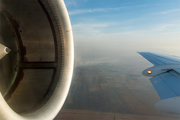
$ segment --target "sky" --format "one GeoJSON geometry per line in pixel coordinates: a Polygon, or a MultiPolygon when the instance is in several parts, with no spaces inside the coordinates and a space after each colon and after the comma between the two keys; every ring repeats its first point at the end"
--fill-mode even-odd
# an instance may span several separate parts
{"type": "MultiPolygon", "coordinates": [[[[70,16],[74,38],[75,50],[75,67],[79,67],[85,68],[84,65],[91,69],[92,67],[97,68],[101,71],[108,66],[111,69],[117,69],[124,77],[117,78],[121,81],[125,80],[126,81],[130,80],[135,81],[131,85],[140,89],[141,91],[143,85],[136,86],[137,81],[132,79],[131,80],[131,75],[135,75],[134,79],[141,80],[140,84],[145,82],[151,85],[149,78],[142,75],[142,71],[148,68],[154,66],[137,53],[137,51],[142,52],[153,52],[178,56],[180,57],[180,0],[64,0],[68,10],[70,16]]],[[[114,73],[109,74],[105,72],[104,76],[108,75],[110,76],[114,76],[114,73]]],[[[85,76],[87,77],[83,77],[84,81],[88,81],[89,77],[85,76]]],[[[95,75],[96,74],[101,76],[100,72],[95,71],[95,75]]],[[[138,104],[136,110],[141,109],[138,104]]],[[[88,104],[90,104],[86,100],[82,100],[88,104]]],[[[110,89],[106,93],[111,96],[109,93],[110,89]]],[[[74,73],[77,72],[78,69],[75,69],[74,73]]],[[[129,82],[125,86],[130,86],[129,82]]],[[[84,75],[83,71],[80,76],[84,75]]]]}
{"type": "Polygon", "coordinates": [[[121,55],[137,56],[137,51],[154,52],[169,54],[180,56],[180,46],[180,0],[64,0],[68,10],[70,17],[72,25],[74,38],[76,59],[84,59],[81,57],[85,57],[91,56],[91,58],[97,59],[97,57],[109,56],[114,55],[114,56],[118,55],[123,56],[121,55]]]}

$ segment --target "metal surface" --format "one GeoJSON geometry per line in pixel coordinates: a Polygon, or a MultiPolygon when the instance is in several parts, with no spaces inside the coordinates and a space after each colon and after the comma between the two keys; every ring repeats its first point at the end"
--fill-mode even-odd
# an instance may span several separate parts
{"type": "Polygon", "coordinates": [[[18,73],[18,69],[17,66],[19,59],[19,46],[17,40],[16,34],[13,29],[13,27],[11,23],[8,19],[4,12],[0,9],[0,43],[6,46],[13,50],[7,55],[1,59],[0,64],[0,89],[3,96],[7,96],[6,95],[11,88],[15,80],[18,73]]]}
{"type": "Polygon", "coordinates": [[[10,49],[1,44],[0,45],[0,59],[1,59],[7,54],[10,52],[10,49]]]}
{"type": "Polygon", "coordinates": [[[65,5],[63,0],[16,0],[1,0],[1,43],[9,47],[11,50],[10,54],[6,55],[1,61],[1,76],[5,75],[6,77],[1,77],[0,84],[1,82],[0,107],[0,119],[5,120],[50,120],[54,118],[57,114],[63,105],[68,93],[71,82],[73,70],[74,54],[74,50],[72,30],[70,21],[68,13],[65,5]],[[4,88],[2,83],[7,84],[4,88]],[[2,66],[6,65],[6,69],[2,66]],[[7,76],[11,76],[12,78],[7,77],[7,76]]]}
{"type": "Polygon", "coordinates": [[[156,66],[154,66],[149,68],[143,71],[142,74],[146,76],[153,77],[149,79],[151,82],[158,94],[161,99],[161,101],[159,101],[155,104],[155,108],[161,111],[166,112],[178,114],[180,114],[180,75],[179,71],[180,65],[180,58],[178,57],[167,55],[154,53],[144,52],[139,52],[140,54],[148,60],[156,66]],[[152,71],[151,75],[147,73],[147,71],[152,71]]]}
{"type": "Polygon", "coordinates": [[[160,65],[151,67],[144,70],[142,73],[144,76],[152,77],[163,73],[167,72],[171,70],[176,70],[176,68],[180,68],[180,64],[163,64],[165,65],[160,65]],[[151,71],[151,74],[148,73],[148,71],[151,71]]]}
{"type": "Polygon", "coordinates": [[[155,108],[161,111],[168,112],[169,113],[173,113],[180,114],[180,107],[179,100],[180,102],[180,97],[175,97],[171,98],[159,101],[155,104],[155,108]]]}

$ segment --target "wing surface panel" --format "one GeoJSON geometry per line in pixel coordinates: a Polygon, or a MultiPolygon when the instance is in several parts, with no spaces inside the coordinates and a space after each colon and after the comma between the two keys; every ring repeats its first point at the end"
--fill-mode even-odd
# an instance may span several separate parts
{"type": "MultiPolygon", "coordinates": [[[[165,74],[162,74],[160,78],[160,76],[156,76],[150,79],[151,82],[154,87],[162,100],[165,99],[173,97],[175,97],[180,96],[173,90],[175,89],[173,89],[161,78],[163,75],[163,77],[167,76],[167,73],[163,73],[165,74]]],[[[168,75],[172,77],[174,77],[169,73],[168,75]]]]}
{"type": "Polygon", "coordinates": [[[180,64],[180,58],[176,56],[163,54],[155,53],[151,52],[147,52],[147,53],[160,57],[165,58],[180,64]]]}
{"type": "MultiPolygon", "coordinates": [[[[180,73],[180,68],[175,68],[174,70],[179,73],[180,73]]],[[[179,75],[179,77],[180,77],[180,76],[179,75]]]]}
{"type": "Polygon", "coordinates": [[[170,73],[179,79],[180,79],[180,73],[179,73],[175,71],[169,71],[170,73]]]}
{"type": "Polygon", "coordinates": [[[139,54],[140,54],[149,61],[155,65],[171,64],[180,64],[180,58],[176,57],[177,56],[172,56],[161,54],[146,52],[139,52],[139,54]]]}
{"type": "Polygon", "coordinates": [[[155,65],[161,65],[165,64],[161,62],[162,61],[157,60],[153,57],[151,56],[147,53],[143,52],[139,52],[139,54],[140,54],[150,62],[155,65]]]}
{"type": "MultiPolygon", "coordinates": [[[[179,96],[180,96],[180,79],[179,79],[173,75],[172,76],[164,78],[163,81],[173,90],[174,90],[175,93],[179,96]]],[[[162,74],[159,75],[160,77],[164,75],[162,74]]],[[[164,73],[167,74],[171,74],[169,73],[164,73]]]]}
{"type": "Polygon", "coordinates": [[[169,56],[168,55],[162,55],[161,57],[160,55],[156,54],[149,53],[150,56],[154,57],[156,60],[158,60],[164,63],[164,64],[180,64],[180,62],[177,61],[177,59],[175,59],[175,57],[169,56]],[[174,59],[173,59],[174,58],[174,59]]]}

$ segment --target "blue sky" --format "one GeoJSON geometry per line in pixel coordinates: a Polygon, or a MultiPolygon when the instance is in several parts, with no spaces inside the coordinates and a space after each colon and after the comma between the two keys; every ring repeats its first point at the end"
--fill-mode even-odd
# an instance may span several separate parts
{"type": "Polygon", "coordinates": [[[135,51],[148,51],[180,55],[180,47],[180,0],[64,0],[68,10],[70,17],[73,29],[75,45],[75,49],[82,48],[86,48],[86,50],[90,50],[94,49],[101,50],[110,50],[111,52],[116,51],[125,51],[134,54],[135,51]]]}

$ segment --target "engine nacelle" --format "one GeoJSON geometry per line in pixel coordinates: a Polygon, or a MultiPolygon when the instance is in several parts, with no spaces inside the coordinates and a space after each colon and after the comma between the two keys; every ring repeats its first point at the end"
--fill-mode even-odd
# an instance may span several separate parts
{"type": "Polygon", "coordinates": [[[10,49],[12,50],[0,60],[0,120],[51,120],[57,115],[64,103],[68,93],[70,86],[73,72],[74,56],[74,49],[72,29],[68,13],[65,5],[63,0],[0,0],[0,43],[10,49]]]}

